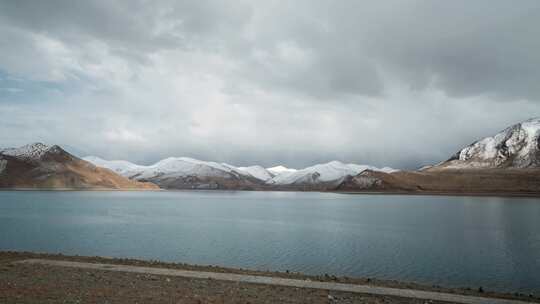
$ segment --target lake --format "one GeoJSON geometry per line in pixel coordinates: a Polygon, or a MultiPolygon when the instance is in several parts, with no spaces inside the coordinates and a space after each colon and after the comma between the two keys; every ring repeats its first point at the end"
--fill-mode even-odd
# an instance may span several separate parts
{"type": "Polygon", "coordinates": [[[0,250],[22,250],[40,252],[139,258],[196,264],[247,268],[260,270],[295,271],[311,274],[327,274],[408,281],[452,287],[469,287],[503,291],[540,292],[540,199],[531,198],[458,197],[383,195],[353,195],[329,193],[287,192],[164,191],[157,192],[45,191],[0,191],[0,250]]]}

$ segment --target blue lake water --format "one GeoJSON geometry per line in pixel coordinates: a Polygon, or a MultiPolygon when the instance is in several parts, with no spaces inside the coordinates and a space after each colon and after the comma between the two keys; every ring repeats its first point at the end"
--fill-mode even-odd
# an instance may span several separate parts
{"type": "Polygon", "coordinates": [[[0,250],[23,250],[54,253],[142,258],[186,263],[248,268],[262,270],[297,271],[310,274],[329,274],[409,281],[453,287],[479,287],[503,291],[540,292],[540,199],[515,198],[372,195],[351,195],[330,193],[185,191],[133,192],[0,191],[0,250]]]}

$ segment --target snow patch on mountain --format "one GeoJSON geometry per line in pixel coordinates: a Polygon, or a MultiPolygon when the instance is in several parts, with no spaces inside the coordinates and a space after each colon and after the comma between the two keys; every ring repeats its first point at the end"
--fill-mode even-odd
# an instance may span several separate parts
{"type": "Polygon", "coordinates": [[[46,153],[57,147],[55,146],[49,146],[42,143],[34,143],[15,148],[9,148],[0,150],[0,154],[2,154],[14,157],[28,159],[38,159],[42,157],[46,153]]]}
{"type": "Polygon", "coordinates": [[[247,173],[257,179],[264,181],[270,180],[273,176],[268,170],[260,166],[256,165],[252,166],[244,167],[238,167],[239,170],[247,173]]]}
{"type": "Polygon", "coordinates": [[[6,169],[7,165],[7,160],[1,159],[0,160],[0,174],[2,174],[2,172],[6,169]]]}
{"type": "Polygon", "coordinates": [[[288,173],[297,171],[297,170],[292,168],[288,168],[284,166],[280,165],[274,167],[268,168],[266,170],[275,175],[277,175],[283,173],[290,172],[288,173]]]}

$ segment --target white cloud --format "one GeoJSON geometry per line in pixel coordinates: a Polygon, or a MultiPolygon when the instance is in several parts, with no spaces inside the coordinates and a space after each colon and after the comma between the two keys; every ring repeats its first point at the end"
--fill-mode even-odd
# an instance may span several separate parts
{"type": "MultiPolygon", "coordinates": [[[[244,165],[282,163],[294,167],[335,159],[352,162],[411,167],[443,159],[478,137],[491,134],[507,125],[540,113],[540,107],[536,101],[538,57],[532,50],[521,60],[506,61],[493,54],[492,39],[483,40],[477,23],[465,17],[463,28],[449,29],[455,11],[444,12],[428,5],[411,7],[401,3],[399,15],[395,5],[356,1],[297,1],[284,4],[270,1],[244,1],[232,3],[217,1],[184,2],[164,1],[145,6],[145,2],[86,1],[84,11],[68,2],[29,4],[21,0],[20,6],[0,3],[0,73],[8,74],[1,79],[0,128],[6,131],[0,137],[0,146],[15,145],[37,140],[68,145],[108,158],[122,158],[146,162],[173,155],[183,155],[244,165]],[[460,84],[471,62],[491,64],[504,73],[492,75],[480,67],[474,67],[475,79],[460,84]],[[54,17],[39,13],[40,6],[54,6],[54,17]],[[410,29],[403,25],[418,15],[427,17],[411,23],[410,29]],[[465,36],[468,25],[479,31],[465,36]],[[450,30],[450,37],[438,30],[450,30]],[[518,87],[516,79],[524,80],[518,87]]],[[[503,33],[535,22],[525,19],[509,23],[521,10],[501,11],[484,23],[489,31],[495,23],[503,33]]],[[[530,33],[505,38],[504,50],[509,54],[524,52],[525,41],[540,27],[530,27],[530,33]]],[[[481,13],[475,5],[469,9],[475,16],[481,13]]]]}

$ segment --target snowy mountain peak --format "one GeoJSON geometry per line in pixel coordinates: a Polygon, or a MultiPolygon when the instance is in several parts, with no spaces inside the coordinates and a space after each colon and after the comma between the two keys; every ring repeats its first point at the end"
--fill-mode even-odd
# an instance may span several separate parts
{"type": "Polygon", "coordinates": [[[26,145],[16,148],[9,148],[0,150],[0,154],[2,154],[14,157],[28,159],[38,159],[42,157],[45,153],[50,152],[57,152],[61,148],[55,145],[50,146],[37,142],[39,143],[34,143],[26,145]]]}
{"type": "Polygon", "coordinates": [[[212,177],[233,179],[238,178],[243,175],[252,177],[248,173],[241,171],[235,167],[227,164],[223,164],[212,162],[203,161],[187,157],[170,157],[159,161],[152,165],[146,166],[134,164],[127,161],[116,160],[110,161],[104,160],[98,157],[92,156],[88,156],[83,159],[98,166],[107,168],[127,177],[134,178],[140,180],[182,178],[192,177],[201,178],[208,178],[212,177]]]}
{"type": "Polygon", "coordinates": [[[540,132],[540,118],[533,118],[511,126],[498,133],[493,136],[487,137],[475,142],[459,151],[447,161],[435,167],[437,168],[459,169],[470,168],[533,168],[540,167],[540,144],[539,140],[540,132]]]}
{"type": "Polygon", "coordinates": [[[280,165],[277,166],[265,169],[275,175],[277,175],[281,173],[288,172],[294,172],[298,170],[292,168],[288,168],[284,166],[280,165]]]}
{"type": "Polygon", "coordinates": [[[219,172],[233,174],[237,173],[234,167],[226,164],[222,164],[215,162],[207,161],[203,161],[187,157],[170,157],[156,163],[153,165],[146,167],[158,173],[171,174],[194,175],[201,174],[205,176],[210,176],[219,172]]]}

